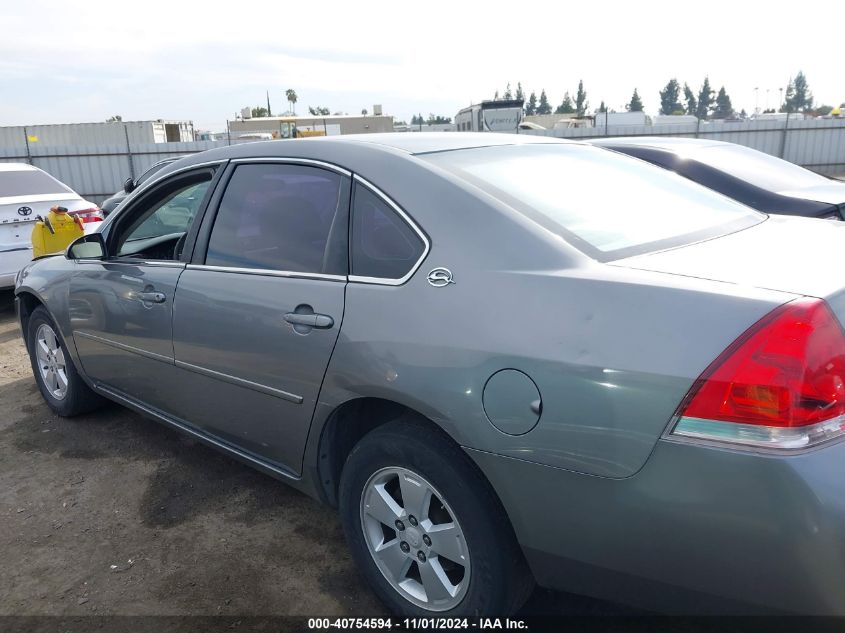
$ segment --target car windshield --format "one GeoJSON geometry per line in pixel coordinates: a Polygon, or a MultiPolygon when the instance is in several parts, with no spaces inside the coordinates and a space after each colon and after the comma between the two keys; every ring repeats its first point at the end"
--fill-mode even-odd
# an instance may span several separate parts
{"type": "Polygon", "coordinates": [[[825,177],[792,163],[759,151],[739,145],[725,144],[727,145],[710,145],[692,149],[688,152],[681,151],[677,154],[693,159],[746,181],[751,184],[770,191],[786,191],[822,185],[829,185],[831,181],[825,177]]]}
{"type": "Polygon", "coordinates": [[[74,193],[70,189],[41,170],[13,170],[11,171],[0,171],[0,198],[47,194],[61,194],[74,193]]]}
{"type": "Polygon", "coordinates": [[[592,257],[607,260],[692,242],[748,227],[763,220],[766,216],[668,171],[629,157],[582,145],[554,144],[500,146],[429,154],[425,158],[471,182],[542,225],[559,234],[592,257]]]}

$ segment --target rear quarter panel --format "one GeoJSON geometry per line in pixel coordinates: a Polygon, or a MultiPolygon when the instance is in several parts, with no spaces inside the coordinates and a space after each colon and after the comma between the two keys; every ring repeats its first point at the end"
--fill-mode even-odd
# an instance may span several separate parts
{"type": "Polygon", "coordinates": [[[642,467],[692,382],[737,336],[774,307],[794,297],[789,294],[660,273],[623,269],[595,262],[474,190],[417,169],[411,179],[393,169],[389,180],[372,173],[364,176],[389,193],[431,237],[432,249],[415,276],[400,287],[354,283],[347,286],[344,324],[324,382],[316,419],[317,430],[335,407],[354,398],[375,397],[396,401],[432,419],[463,446],[599,476],[618,478],[631,476],[642,467]],[[500,432],[486,417],[482,395],[489,377],[507,367],[527,373],[541,391],[543,406],[539,423],[529,432],[516,436],[500,432]],[[440,289],[427,284],[427,271],[442,266],[452,270],[455,283],[440,289]]]}

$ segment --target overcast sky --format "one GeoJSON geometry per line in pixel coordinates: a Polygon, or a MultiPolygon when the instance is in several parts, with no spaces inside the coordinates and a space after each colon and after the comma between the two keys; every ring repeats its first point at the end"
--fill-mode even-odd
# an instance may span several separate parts
{"type": "Polygon", "coordinates": [[[716,90],[724,84],[737,110],[753,111],[758,86],[760,108],[778,105],[779,89],[799,70],[804,70],[817,103],[845,103],[845,49],[842,38],[845,10],[843,2],[809,3],[552,2],[548,3],[460,2],[269,2],[189,3],[176,0],[57,2],[28,0],[6,4],[0,11],[0,125],[101,121],[117,113],[125,119],[192,119],[199,128],[218,131],[244,106],[266,103],[265,90],[269,90],[273,112],[285,109],[284,90],[293,87],[298,95],[297,113],[306,113],[309,105],[354,113],[381,103],[385,113],[407,120],[416,112],[454,116],[458,109],[521,82],[526,94],[545,88],[553,107],[583,79],[592,110],[602,101],[621,111],[636,86],[650,114],[659,108],[658,90],[673,76],[697,90],[706,74],[716,90]]]}

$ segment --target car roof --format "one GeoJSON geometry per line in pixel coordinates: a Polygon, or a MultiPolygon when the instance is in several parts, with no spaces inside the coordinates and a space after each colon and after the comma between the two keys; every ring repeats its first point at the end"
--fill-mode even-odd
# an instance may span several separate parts
{"type": "Polygon", "coordinates": [[[327,159],[333,155],[346,154],[357,147],[371,152],[410,156],[429,153],[495,146],[538,144],[577,144],[566,140],[549,137],[520,134],[437,132],[382,133],[271,140],[237,144],[194,154],[177,163],[186,166],[207,161],[246,158],[275,157],[283,155],[293,157],[320,158],[327,159]]]}
{"type": "Polygon", "coordinates": [[[340,143],[354,143],[378,145],[414,155],[418,154],[493,146],[508,145],[561,143],[569,143],[563,139],[531,135],[479,132],[404,132],[396,133],[350,135],[341,137],[315,137],[318,142],[340,143]]]}
{"type": "Polygon", "coordinates": [[[655,137],[642,136],[638,137],[605,137],[598,139],[591,139],[586,142],[599,146],[628,146],[661,149],[669,151],[687,150],[695,148],[699,148],[730,145],[729,143],[707,139],[686,138],[676,137],[655,137]]]}
{"type": "Polygon", "coordinates": [[[34,171],[39,169],[33,166],[26,163],[8,163],[0,162],[0,171],[34,171]]]}

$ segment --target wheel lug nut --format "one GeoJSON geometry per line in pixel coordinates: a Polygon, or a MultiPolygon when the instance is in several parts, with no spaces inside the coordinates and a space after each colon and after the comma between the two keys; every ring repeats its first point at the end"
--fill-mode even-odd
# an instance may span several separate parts
{"type": "Polygon", "coordinates": [[[431,541],[430,537],[427,535],[423,535],[422,539],[425,544],[425,545],[430,547],[432,542],[431,541]]]}
{"type": "Polygon", "coordinates": [[[426,561],[426,556],[423,551],[419,551],[417,555],[417,556],[420,561],[421,562],[425,563],[426,561]]]}
{"type": "Polygon", "coordinates": [[[404,541],[400,542],[400,547],[403,552],[407,553],[410,551],[410,547],[408,543],[404,541]]]}
{"type": "Polygon", "coordinates": [[[399,520],[396,520],[395,525],[398,531],[403,531],[405,530],[405,526],[403,522],[399,520]]]}
{"type": "Polygon", "coordinates": [[[412,515],[410,515],[408,519],[410,524],[413,526],[417,526],[418,524],[418,522],[416,518],[412,515]]]}

